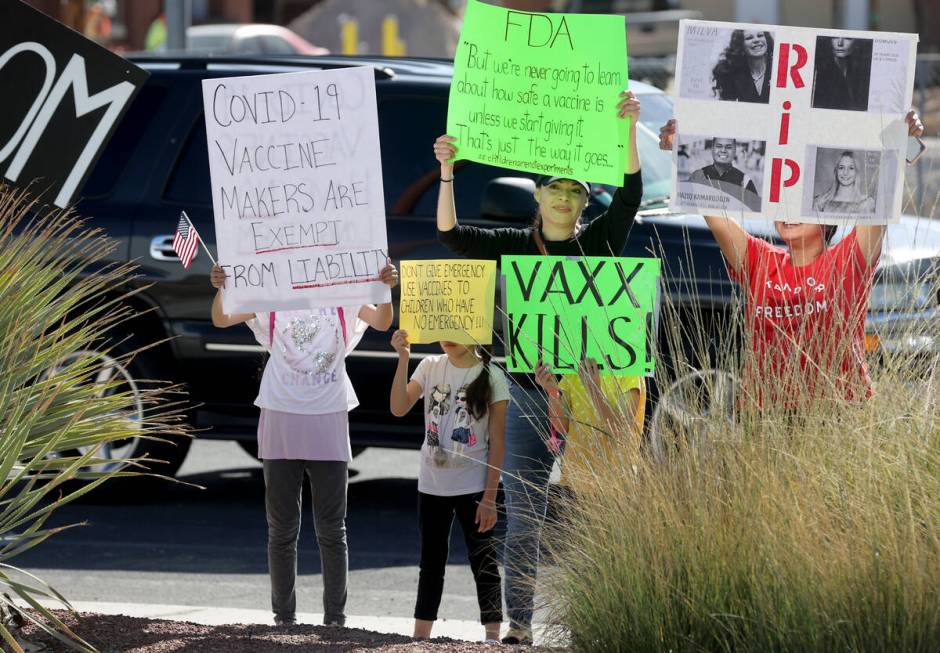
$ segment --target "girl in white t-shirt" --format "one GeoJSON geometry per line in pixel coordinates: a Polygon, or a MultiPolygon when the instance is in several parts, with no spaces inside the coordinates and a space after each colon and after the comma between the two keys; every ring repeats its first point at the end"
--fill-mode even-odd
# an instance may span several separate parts
{"type": "Polygon", "coordinates": [[[461,525],[477,590],[478,601],[487,641],[497,641],[502,620],[502,602],[496,542],[493,532],[497,519],[496,497],[504,454],[505,418],[510,397],[506,377],[491,361],[488,350],[444,341],[440,343],[444,354],[423,359],[408,382],[407,376],[410,354],[410,345],[405,331],[399,330],[392,336],[392,345],[400,356],[390,395],[391,412],[398,417],[405,416],[422,396],[424,400],[425,430],[419,473],[419,526],[421,542],[419,582],[415,611],[415,638],[429,638],[441,601],[451,528],[455,516],[461,525]]]}
{"type": "MultiPolygon", "coordinates": [[[[297,540],[301,518],[301,497],[305,474],[311,484],[316,534],[320,550],[324,592],[324,624],[344,625],[347,590],[348,555],[345,525],[348,463],[351,458],[347,412],[359,404],[345,370],[345,355],[354,348],[368,326],[384,331],[391,326],[393,315],[391,304],[225,315],[222,310],[222,291],[226,276],[218,265],[211,270],[211,284],[219,290],[212,304],[212,324],[223,328],[246,322],[258,341],[269,353],[255,405],[259,406],[258,447],[263,464],[268,535],[268,558],[274,619],[279,626],[295,623],[296,595],[297,540]]],[[[394,288],[399,278],[396,268],[389,263],[381,272],[381,281],[394,288]]]]}

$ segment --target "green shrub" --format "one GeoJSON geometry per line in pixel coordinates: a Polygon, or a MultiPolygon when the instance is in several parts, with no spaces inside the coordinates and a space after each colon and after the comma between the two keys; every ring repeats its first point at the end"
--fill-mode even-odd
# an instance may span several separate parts
{"type": "MultiPolygon", "coordinates": [[[[39,603],[46,599],[66,600],[44,583],[10,566],[9,561],[62,529],[44,526],[53,511],[116,476],[136,475],[134,459],[117,466],[107,465],[101,451],[131,437],[153,438],[182,435],[176,408],[164,397],[171,387],[128,388],[112,370],[115,364],[126,363],[131,354],[117,355],[109,338],[109,329],[134,315],[123,301],[134,267],[107,263],[107,255],[114,245],[97,231],[87,229],[69,212],[31,214],[36,207],[25,193],[0,187],[0,539],[0,584],[35,608],[35,613],[21,613],[65,643],[80,650],[93,650],[39,603]]],[[[0,622],[0,636],[13,651],[20,650],[12,628],[0,622]]],[[[6,593],[0,599],[7,612],[17,613],[6,593]]]]}

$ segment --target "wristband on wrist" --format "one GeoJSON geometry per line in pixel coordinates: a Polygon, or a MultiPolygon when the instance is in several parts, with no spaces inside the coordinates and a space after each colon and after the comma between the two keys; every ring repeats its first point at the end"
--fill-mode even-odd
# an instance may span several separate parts
{"type": "Polygon", "coordinates": [[[443,183],[449,183],[453,182],[453,177],[446,179],[442,177],[441,176],[440,181],[443,183]]]}

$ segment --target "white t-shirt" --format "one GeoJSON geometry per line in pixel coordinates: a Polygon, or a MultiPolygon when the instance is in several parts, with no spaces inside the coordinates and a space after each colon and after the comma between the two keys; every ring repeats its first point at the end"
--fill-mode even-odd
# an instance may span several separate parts
{"type": "Polygon", "coordinates": [[[272,342],[270,324],[270,313],[259,313],[246,323],[254,334],[256,339],[270,354],[263,375],[255,405],[264,408],[288,413],[318,415],[353,409],[358,405],[358,400],[346,373],[345,354],[353,349],[368,325],[358,318],[360,306],[342,308],[346,331],[345,338],[337,308],[323,308],[276,312],[272,342]]]}
{"type": "MultiPolygon", "coordinates": [[[[421,386],[424,400],[425,436],[421,451],[418,486],[419,492],[440,496],[453,496],[480,492],[486,488],[487,462],[489,448],[488,413],[478,421],[471,416],[466,405],[465,390],[479,375],[483,369],[482,363],[470,368],[459,368],[450,364],[446,355],[427,357],[420,362],[411,379],[421,386]]],[[[489,370],[492,403],[510,400],[507,378],[499,368],[491,364],[489,370]]]]}

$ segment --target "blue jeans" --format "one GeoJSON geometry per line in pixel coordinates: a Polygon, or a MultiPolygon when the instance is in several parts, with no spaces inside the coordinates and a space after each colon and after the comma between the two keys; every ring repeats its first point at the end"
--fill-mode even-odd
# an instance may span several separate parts
{"type": "Polygon", "coordinates": [[[539,540],[546,513],[548,484],[554,458],[545,443],[548,436],[547,410],[544,396],[540,390],[530,389],[513,384],[511,388],[512,399],[508,411],[505,436],[506,450],[502,480],[506,499],[507,521],[504,555],[505,598],[511,628],[530,628],[534,609],[534,588],[539,559],[539,540]]]}

